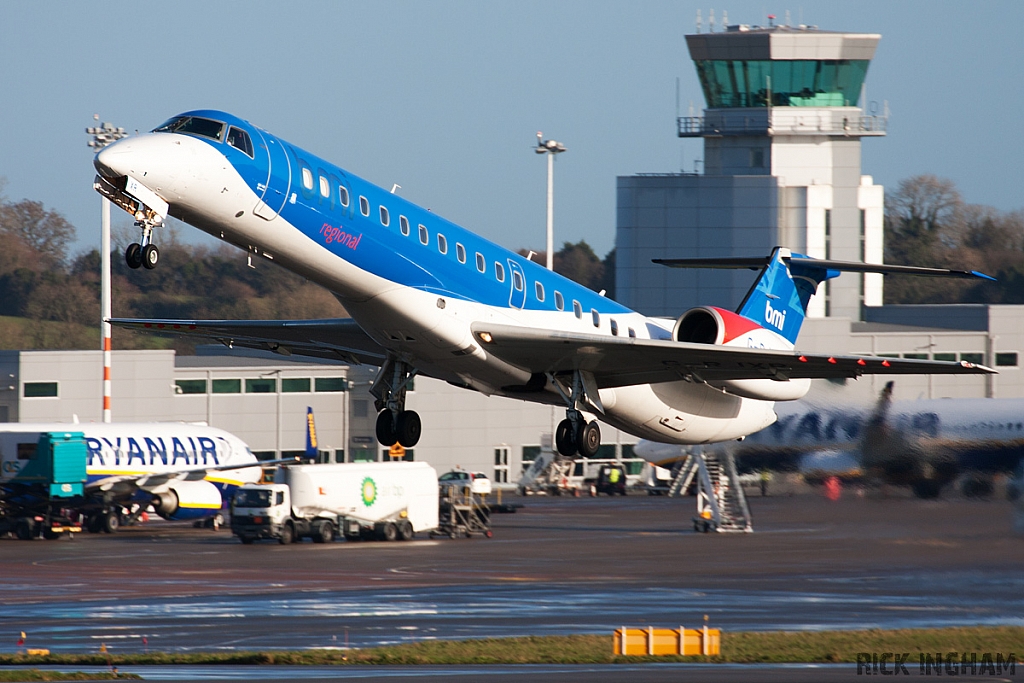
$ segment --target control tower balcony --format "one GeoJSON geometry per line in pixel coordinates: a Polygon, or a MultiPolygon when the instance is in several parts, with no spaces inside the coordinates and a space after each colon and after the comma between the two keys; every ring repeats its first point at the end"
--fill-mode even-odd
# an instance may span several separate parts
{"type": "Polygon", "coordinates": [[[704,116],[677,117],[678,136],[684,138],[742,136],[817,136],[850,137],[883,136],[887,133],[887,116],[867,115],[858,107],[753,107],[745,108],[707,109],[704,116]]]}

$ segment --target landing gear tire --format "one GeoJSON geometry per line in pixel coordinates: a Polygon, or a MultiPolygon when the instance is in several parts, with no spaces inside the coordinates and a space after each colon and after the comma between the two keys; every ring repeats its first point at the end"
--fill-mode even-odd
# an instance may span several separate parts
{"type": "Polygon", "coordinates": [[[595,420],[587,423],[581,423],[580,427],[576,435],[576,440],[578,449],[581,456],[585,458],[591,458],[596,456],[601,444],[601,437],[599,425],[595,420]]]}
{"type": "Polygon", "coordinates": [[[144,265],[146,269],[154,269],[157,265],[159,261],[159,252],[156,246],[152,244],[149,244],[142,249],[141,255],[142,265],[144,265]]]}
{"type": "Polygon", "coordinates": [[[397,441],[405,448],[412,448],[417,444],[422,432],[422,427],[419,415],[414,411],[404,411],[399,414],[395,427],[396,427],[397,441]]]}
{"type": "Polygon", "coordinates": [[[555,436],[556,449],[560,455],[570,457],[576,454],[577,448],[575,431],[569,419],[564,419],[558,425],[556,429],[555,436]]]}
{"type": "Polygon", "coordinates": [[[117,532],[121,526],[120,513],[114,509],[103,514],[102,519],[102,529],[104,532],[112,534],[117,532]]]}
{"type": "Polygon", "coordinates": [[[390,447],[399,441],[398,436],[395,426],[395,422],[393,414],[390,409],[384,409],[378,416],[376,422],[376,437],[379,443],[384,446],[390,447]]]}
{"type": "Polygon", "coordinates": [[[132,243],[125,249],[125,260],[129,268],[134,269],[140,268],[143,264],[143,247],[137,243],[132,243]]]}

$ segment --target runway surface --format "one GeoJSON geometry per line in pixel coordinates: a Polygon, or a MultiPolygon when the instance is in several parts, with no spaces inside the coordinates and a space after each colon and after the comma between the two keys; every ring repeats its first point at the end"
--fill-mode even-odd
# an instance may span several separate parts
{"type": "MultiPolygon", "coordinates": [[[[693,500],[640,496],[588,499],[529,497],[518,514],[494,516],[494,538],[419,540],[407,543],[352,543],[242,546],[225,531],[198,530],[178,523],[154,522],[113,535],[83,535],[70,540],[24,542],[0,539],[0,652],[15,652],[18,631],[29,633],[28,645],[58,652],[94,652],[104,643],[111,653],[153,650],[235,650],[364,646],[432,639],[583,633],[609,634],[617,626],[697,627],[708,614],[711,625],[728,630],[787,630],[1001,624],[1024,625],[1024,540],[1011,532],[1011,505],[1005,501],[939,500],[845,496],[836,503],[808,492],[800,495],[750,499],[756,530],[753,534],[697,534],[692,531],[693,500]]],[[[509,680],[521,680],[523,673],[508,671],[509,680]]]]}

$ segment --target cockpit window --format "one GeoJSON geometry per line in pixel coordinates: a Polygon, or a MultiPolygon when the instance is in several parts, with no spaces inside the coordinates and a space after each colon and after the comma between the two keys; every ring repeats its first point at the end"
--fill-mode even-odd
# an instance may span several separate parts
{"type": "Polygon", "coordinates": [[[250,137],[247,132],[238,128],[231,126],[228,131],[227,140],[228,144],[239,150],[251,158],[254,158],[253,148],[250,137]]]}
{"type": "Polygon", "coordinates": [[[174,117],[152,132],[163,132],[189,134],[208,138],[218,141],[222,140],[225,124],[209,119],[190,116],[174,117]]]}

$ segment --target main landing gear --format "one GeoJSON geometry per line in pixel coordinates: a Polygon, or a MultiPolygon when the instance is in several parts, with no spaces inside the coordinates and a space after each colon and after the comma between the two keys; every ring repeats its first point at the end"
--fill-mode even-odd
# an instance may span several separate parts
{"type": "Polygon", "coordinates": [[[152,229],[158,224],[149,219],[143,219],[136,222],[136,226],[141,228],[142,232],[141,243],[132,243],[125,249],[125,259],[129,268],[136,269],[144,265],[147,269],[154,269],[159,261],[159,252],[157,248],[152,242],[152,229]]]}
{"type": "Polygon", "coordinates": [[[591,458],[596,455],[601,445],[601,437],[599,425],[596,421],[588,421],[580,408],[587,400],[581,373],[577,371],[573,373],[571,386],[567,393],[559,381],[552,378],[552,382],[567,404],[566,419],[562,420],[556,428],[554,437],[557,452],[562,456],[571,457],[578,454],[585,458],[591,458]]]}
{"type": "Polygon", "coordinates": [[[397,443],[406,448],[413,448],[419,440],[422,430],[421,420],[416,412],[405,409],[406,392],[409,383],[416,374],[416,370],[403,361],[390,358],[382,365],[370,390],[372,395],[376,398],[375,405],[379,412],[376,422],[376,438],[382,445],[390,447],[397,443]]]}

